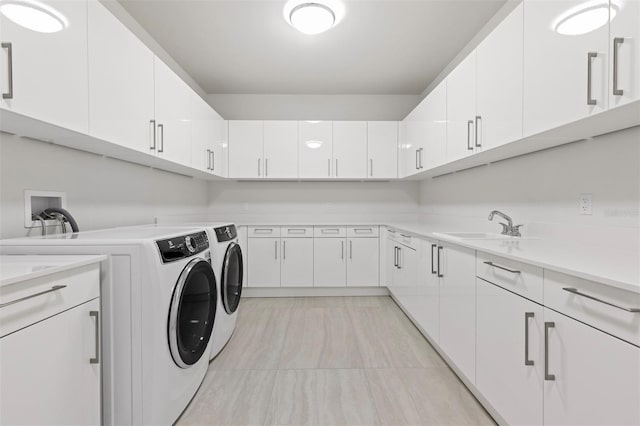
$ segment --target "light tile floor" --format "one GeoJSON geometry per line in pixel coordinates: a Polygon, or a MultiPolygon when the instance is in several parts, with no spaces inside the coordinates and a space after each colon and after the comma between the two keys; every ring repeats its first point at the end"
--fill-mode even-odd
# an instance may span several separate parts
{"type": "Polygon", "coordinates": [[[315,297],[311,298],[244,298],[241,304],[236,331],[225,349],[212,361],[202,386],[180,419],[178,425],[447,425],[495,424],[490,417],[393,301],[388,297],[315,297]]]}

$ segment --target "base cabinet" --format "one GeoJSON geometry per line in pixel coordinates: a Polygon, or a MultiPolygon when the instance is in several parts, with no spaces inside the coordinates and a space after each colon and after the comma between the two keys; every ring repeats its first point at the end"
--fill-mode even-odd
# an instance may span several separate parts
{"type": "Polygon", "coordinates": [[[347,286],[379,286],[379,238],[351,238],[347,240],[348,249],[347,272],[347,286]]]}
{"type": "Polygon", "coordinates": [[[281,287],[312,287],[314,282],[314,250],[312,238],[282,238],[281,273],[281,287]]]}
{"type": "Polygon", "coordinates": [[[346,240],[342,238],[314,238],[314,286],[319,287],[341,287],[346,286],[346,240]]]}
{"type": "Polygon", "coordinates": [[[279,287],[281,282],[280,247],[280,238],[275,238],[267,237],[265,238],[248,238],[248,285],[251,287],[279,287]]]}

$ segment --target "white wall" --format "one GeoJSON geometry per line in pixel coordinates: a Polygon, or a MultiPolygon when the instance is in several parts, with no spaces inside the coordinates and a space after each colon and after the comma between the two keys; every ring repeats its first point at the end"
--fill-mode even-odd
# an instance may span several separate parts
{"type": "Polygon", "coordinates": [[[611,235],[628,236],[637,242],[640,225],[640,126],[595,138],[465,171],[421,182],[420,195],[422,211],[435,220],[452,221],[461,225],[496,230],[500,229],[499,224],[487,222],[488,213],[495,208],[512,216],[517,223],[524,223],[523,232],[552,238],[564,236],[566,231],[587,241],[591,235],[595,240],[611,235]],[[583,193],[593,193],[593,214],[589,216],[579,215],[579,195],[583,193]]]}
{"type": "Polygon", "coordinates": [[[418,104],[421,98],[419,95],[315,95],[257,94],[210,94],[207,98],[208,103],[220,114],[226,119],[299,120],[401,120],[418,104]]]}
{"type": "MultiPolygon", "coordinates": [[[[24,189],[67,192],[67,208],[76,219],[81,230],[87,230],[118,226],[153,223],[155,216],[170,214],[187,214],[207,208],[207,182],[190,178],[51,144],[0,133],[0,239],[28,235],[28,230],[24,228],[24,189]]],[[[35,229],[32,234],[38,236],[41,230],[35,229]]]]}

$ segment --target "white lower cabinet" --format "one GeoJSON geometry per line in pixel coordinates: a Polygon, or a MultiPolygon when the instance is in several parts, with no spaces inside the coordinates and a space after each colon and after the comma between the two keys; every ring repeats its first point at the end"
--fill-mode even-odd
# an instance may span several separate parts
{"type": "Polygon", "coordinates": [[[280,287],[281,281],[280,243],[280,238],[268,237],[263,238],[248,238],[248,285],[251,287],[280,287]]]}
{"type": "Polygon", "coordinates": [[[545,307],[544,312],[545,329],[548,337],[546,347],[548,361],[545,366],[544,397],[544,425],[640,425],[640,348],[549,309],[545,307]]]}
{"type": "Polygon", "coordinates": [[[413,316],[412,304],[414,300],[413,295],[415,283],[417,279],[418,267],[418,257],[417,250],[412,246],[401,244],[395,239],[389,239],[387,247],[391,252],[391,264],[387,267],[392,269],[391,279],[393,284],[390,290],[392,294],[403,306],[413,316]]]}
{"type": "Polygon", "coordinates": [[[476,387],[502,417],[507,424],[520,425],[540,425],[543,421],[543,398],[544,358],[543,343],[544,323],[542,306],[486,281],[478,278],[477,283],[477,336],[476,359],[476,387]]]}
{"type": "Polygon", "coordinates": [[[348,249],[347,272],[347,286],[379,286],[379,238],[349,238],[347,241],[348,249]]]}
{"type": "Polygon", "coordinates": [[[342,287],[346,286],[346,268],[347,264],[346,257],[346,239],[342,238],[314,238],[314,287],[342,287]]]}
{"type": "Polygon", "coordinates": [[[94,299],[8,335],[0,339],[1,368],[0,374],[2,378],[0,396],[0,423],[8,425],[29,424],[56,424],[97,425],[101,424],[101,366],[96,343],[98,339],[100,300],[94,299]]]}
{"type": "Polygon", "coordinates": [[[281,269],[281,287],[312,287],[314,282],[314,246],[312,238],[282,238],[281,269]]]}
{"type": "Polygon", "coordinates": [[[414,296],[415,302],[419,307],[414,315],[414,317],[421,327],[431,338],[435,342],[439,341],[440,288],[440,281],[437,271],[437,241],[427,240],[421,240],[421,246],[419,252],[419,262],[417,266],[417,276],[414,296]]]}

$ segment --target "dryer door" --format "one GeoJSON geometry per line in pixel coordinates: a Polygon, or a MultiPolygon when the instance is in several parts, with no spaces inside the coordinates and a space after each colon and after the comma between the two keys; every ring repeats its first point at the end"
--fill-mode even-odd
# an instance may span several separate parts
{"type": "Polygon", "coordinates": [[[168,337],[171,354],[174,361],[180,368],[187,368],[196,363],[206,351],[212,332],[216,309],[217,298],[216,279],[210,264],[201,257],[190,261],[182,272],[174,288],[169,314],[168,329],[168,337]]]}
{"type": "Polygon", "coordinates": [[[225,310],[228,314],[234,313],[237,309],[240,302],[243,278],[243,260],[241,248],[236,242],[231,242],[226,251],[222,267],[222,277],[221,290],[223,303],[225,310]]]}

